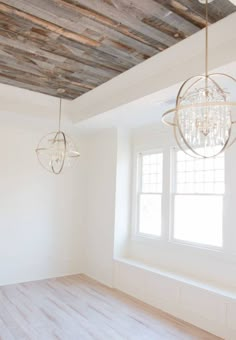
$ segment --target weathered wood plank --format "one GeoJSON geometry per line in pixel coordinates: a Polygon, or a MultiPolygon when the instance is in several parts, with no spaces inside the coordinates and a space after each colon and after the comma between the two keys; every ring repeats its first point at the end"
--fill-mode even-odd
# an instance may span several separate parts
{"type": "MultiPolygon", "coordinates": [[[[46,77],[48,80],[53,79],[57,82],[60,81],[64,81],[63,86],[68,88],[71,84],[75,88],[73,89],[78,90],[78,93],[86,92],[87,90],[91,90],[97,86],[97,83],[93,84],[89,81],[85,82],[82,72],[75,72],[74,70],[70,71],[68,69],[65,65],[61,67],[53,67],[53,69],[46,68],[45,64],[41,65],[41,61],[30,65],[30,67],[26,61],[21,61],[13,56],[9,53],[7,57],[2,55],[2,51],[0,49],[0,69],[2,66],[4,75],[9,69],[17,73],[18,71],[25,72],[26,74],[30,73],[32,75],[42,77],[46,77]]],[[[93,79],[92,75],[90,79],[93,79]]]]}
{"type": "MultiPolygon", "coordinates": [[[[80,35],[78,39],[76,38],[76,34],[71,35],[69,31],[61,30],[55,25],[48,25],[46,21],[42,20],[36,20],[34,16],[22,14],[22,12],[11,7],[7,5],[0,5],[0,9],[3,13],[10,14],[16,16],[16,20],[20,20],[22,25],[26,25],[28,28],[31,24],[36,25],[45,29],[51,32],[51,35],[47,37],[49,39],[51,36],[54,40],[58,40],[62,39],[67,45],[71,41],[72,45],[77,43],[80,48],[90,48],[91,51],[93,51],[93,47],[91,41],[87,44],[86,40],[82,41],[80,35]]],[[[115,60],[116,62],[119,57],[119,61],[124,64],[128,64],[128,67],[132,67],[143,60],[124,52],[117,49],[109,48],[110,46],[103,45],[98,42],[96,46],[96,51],[100,51],[98,52],[107,59],[115,60]]],[[[30,33],[31,37],[35,36],[38,33],[31,30],[30,33]]]]}
{"type": "Polygon", "coordinates": [[[189,33],[185,33],[169,24],[159,19],[154,16],[149,16],[149,17],[142,19],[145,23],[153,27],[158,30],[160,30],[165,33],[175,37],[178,41],[182,41],[181,40],[186,38],[190,35],[189,33]]]}
{"type": "Polygon", "coordinates": [[[26,60],[20,60],[13,55],[14,51],[10,51],[9,49],[5,49],[8,51],[8,57],[1,55],[2,52],[0,52],[0,65],[3,69],[4,73],[8,67],[25,72],[26,74],[29,73],[32,75],[45,77],[50,80],[51,79],[57,82],[65,81],[64,86],[69,87],[72,85],[76,86],[76,89],[78,89],[78,92],[85,92],[86,90],[90,90],[94,88],[98,85],[95,78],[94,74],[87,72],[87,77],[90,77],[91,81],[84,79],[83,71],[79,72],[79,68],[75,69],[74,67],[70,69],[70,65],[65,64],[58,66],[54,66],[52,70],[52,68],[45,67],[45,64],[41,65],[42,61],[38,61],[30,64],[30,67],[26,60]],[[82,91],[81,89],[85,89],[82,91]]]}
{"type": "MultiPolygon", "coordinates": [[[[21,32],[17,33],[19,30],[18,26],[8,25],[7,21],[8,19],[7,17],[6,20],[7,30],[5,30],[6,34],[2,31],[1,35],[7,36],[10,34],[11,39],[13,38],[15,33],[15,39],[18,43],[18,39],[27,46],[29,41],[34,43],[34,45],[40,47],[40,49],[48,50],[50,53],[50,50],[55,51],[57,48],[59,51],[62,47],[58,42],[58,37],[49,37],[42,35],[37,35],[37,33],[33,33],[28,31],[27,29],[21,32]]],[[[108,59],[106,53],[103,52],[104,58],[100,58],[102,65],[97,62],[94,56],[93,59],[95,66],[101,67],[104,69],[108,69],[108,72],[112,71],[113,67],[114,69],[118,68],[117,63],[111,63],[111,66],[109,67],[110,64],[108,59]]],[[[83,53],[88,52],[93,56],[92,50],[91,48],[77,43],[76,47],[77,46],[83,53]]],[[[66,39],[64,39],[65,46],[69,47],[72,43],[66,39]]],[[[129,64],[124,66],[124,68],[118,71],[123,71],[129,68],[129,64]]],[[[58,53],[60,56],[60,51],[58,53]]],[[[0,21],[3,22],[3,20],[0,21]]],[[[82,61],[85,62],[85,60],[82,61]]]]}
{"type": "Polygon", "coordinates": [[[63,98],[72,99],[86,92],[86,90],[76,85],[73,85],[70,81],[60,80],[56,82],[44,76],[36,76],[33,74],[24,72],[18,69],[11,68],[4,65],[4,69],[0,64],[1,70],[0,75],[1,79],[5,79],[5,81],[8,81],[8,84],[12,85],[12,81],[16,81],[19,87],[37,90],[37,86],[40,90],[39,92],[47,93],[50,88],[50,94],[56,96],[60,96],[57,91],[59,87],[65,89],[65,91],[63,94],[63,98]],[[26,85],[30,85],[30,87],[26,85]]]}
{"type": "Polygon", "coordinates": [[[154,45],[141,38],[140,39],[136,36],[128,33],[122,29],[122,25],[115,24],[111,25],[103,25],[100,21],[94,20],[90,17],[82,17],[79,21],[89,28],[85,32],[89,31],[90,32],[99,32],[102,36],[102,42],[104,45],[104,37],[112,41],[115,41],[122,44],[134,49],[138,52],[143,53],[150,55],[155,54],[162,50],[168,47],[163,44],[154,42],[154,45]]]}
{"type": "MultiPolygon", "coordinates": [[[[73,0],[53,0],[61,7],[69,9],[81,16],[80,21],[85,27],[93,27],[96,31],[105,33],[110,37],[116,33],[120,33],[119,36],[120,41],[124,40],[128,40],[129,44],[139,43],[142,48],[143,49],[152,47],[156,49],[161,51],[169,46],[160,42],[157,38],[151,39],[149,35],[145,36],[142,32],[132,29],[128,26],[122,23],[120,19],[120,13],[117,13],[116,19],[110,17],[110,13],[106,16],[89,7],[89,2],[87,2],[88,7],[85,6],[73,0]],[[119,21],[116,21],[118,17],[119,21]]],[[[158,34],[158,32],[155,33],[158,34]]]]}
{"type": "Polygon", "coordinates": [[[57,6],[59,6],[65,10],[69,10],[70,16],[69,17],[72,21],[74,17],[75,23],[79,19],[79,24],[82,24],[87,29],[83,32],[85,33],[93,31],[103,36],[105,35],[113,38],[119,41],[130,45],[135,44],[137,49],[139,48],[141,52],[143,49],[152,50],[152,54],[158,52],[158,47],[163,50],[164,45],[158,42],[158,46],[153,53],[154,48],[146,42],[145,38],[142,39],[131,30],[120,22],[114,20],[109,17],[105,16],[90,9],[88,9],[83,6],[76,4],[72,1],[66,0],[54,0],[57,6]]]}
{"type": "MultiPolygon", "coordinates": [[[[212,23],[217,22],[217,21],[222,19],[232,13],[236,10],[235,6],[229,1],[221,0],[215,0],[211,3],[209,3],[209,22],[212,23]]],[[[178,0],[177,2],[185,6],[191,11],[196,14],[197,14],[203,18],[205,18],[205,6],[197,1],[182,0],[178,0]]]]}
{"type": "MultiPolygon", "coordinates": [[[[95,83],[99,84],[99,78],[105,81],[109,79],[109,74],[101,69],[92,67],[88,66],[90,65],[83,64],[73,59],[73,63],[66,59],[61,62],[56,61],[51,54],[47,53],[42,53],[42,57],[40,53],[36,55],[30,51],[26,52],[23,50],[24,46],[17,44],[13,46],[12,45],[8,46],[9,39],[4,39],[0,36],[0,46],[2,51],[13,57],[20,62],[28,62],[29,68],[35,65],[40,65],[40,63],[44,63],[48,65],[48,67],[52,69],[56,67],[60,68],[65,71],[69,73],[74,72],[79,72],[84,73],[84,78],[88,75],[95,81],[95,83]],[[47,57],[46,59],[45,54],[47,57]]],[[[45,66],[45,72],[47,69],[45,66]]],[[[84,80],[86,85],[85,78],[84,80]]]]}
{"type": "MultiPolygon", "coordinates": [[[[192,23],[194,23],[194,25],[200,28],[204,28],[205,26],[205,20],[204,16],[200,15],[194,11],[191,11],[188,6],[179,2],[180,1],[172,0],[154,0],[160,4],[164,5],[165,7],[174,13],[178,15],[188,21],[192,23]]],[[[210,19],[209,22],[211,21],[210,19]]]]}
{"type": "MultiPolygon", "coordinates": [[[[65,88],[63,97],[72,99],[94,88],[194,33],[205,26],[204,11],[204,6],[197,1],[178,0],[52,0],[1,0],[0,5],[0,82],[58,96],[57,88],[65,88]]],[[[209,7],[209,22],[212,23],[235,11],[236,7],[227,0],[215,0],[209,7]]]]}
{"type": "MultiPolygon", "coordinates": [[[[98,13],[105,13],[106,16],[114,21],[116,26],[123,25],[127,30],[136,35],[137,39],[141,39],[149,44],[150,40],[153,46],[155,44],[163,44],[169,46],[176,42],[174,38],[171,38],[167,35],[152,28],[141,22],[129,13],[119,11],[101,0],[80,0],[73,2],[78,6],[88,8],[98,13]]],[[[55,23],[76,33],[76,32],[81,33],[81,29],[83,29],[80,24],[80,18],[77,13],[72,16],[71,11],[68,14],[63,8],[63,17],[61,13],[62,11],[61,6],[58,6],[58,0],[46,1],[48,0],[32,0],[28,2],[24,0],[3,0],[2,2],[9,5],[31,14],[34,16],[43,17],[50,22],[55,23]]]]}
{"type": "Polygon", "coordinates": [[[98,42],[87,37],[81,35],[77,33],[72,32],[55,24],[51,23],[47,21],[31,15],[20,10],[14,8],[10,6],[6,5],[0,3],[0,11],[3,13],[17,16],[23,20],[32,22],[32,24],[35,24],[55,33],[69,39],[74,40],[80,43],[87,45],[96,47],[100,45],[99,42],[98,42]]]}
{"type": "Polygon", "coordinates": [[[67,89],[66,90],[63,94],[64,95],[58,95],[58,94],[57,90],[50,88],[52,87],[46,87],[43,83],[41,87],[38,83],[37,85],[31,84],[26,83],[23,79],[18,80],[18,77],[16,80],[14,77],[8,76],[5,75],[0,72],[0,77],[2,85],[3,84],[14,86],[25,89],[45,94],[57,97],[62,97],[62,98],[71,100],[83,94],[84,93],[75,92],[77,93],[71,93],[71,91],[67,89]]]}
{"type": "Polygon", "coordinates": [[[51,63],[63,62],[67,61],[72,63],[76,63],[78,68],[78,63],[82,65],[89,66],[90,68],[95,70],[95,73],[100,72],[106,76],[115,76],[120,73],[128,69],[128,67],[122,67],[117,65],[113,63],[109,63],[108,60],[99,60],[90,54],[86,54],[86,49],[82,50],[82,49],[79,50],[71,46],[65,46],[55,43],[50,42],[50,44],[46,41],[38,41],[35,39],[32,40],[32,36],[24,33],[20,34],[16,34],[16,32],[13,32],[11,26],[11,32],[8,28],[8,31],[4,30],[0,30],[0,42],[4,44],[17,50],[18,52],[27,54],[31,53],[32,57],[42,60],[46,61],[48,59],[51,63]]]}
{"type": "MultiPolygon", "coordinates": [[[[190,22],[176,13],[172,11],[164,5],[168,2],[168,0],[161,3],[157,2],[159,1],[151,0],[140,1],[138,0],[112,0],[121,11],[125,11],[129,13],[133,13],[138,20],[143,21],[143,19],[153,16],[160,20],[165,20],[165,23],[177,29],[181,29],[185,34],[192,34],[197,32],[198,28],[195,24],[190,22]]],[[[173,35],[172,38],[176,38],[173,35]]]]}

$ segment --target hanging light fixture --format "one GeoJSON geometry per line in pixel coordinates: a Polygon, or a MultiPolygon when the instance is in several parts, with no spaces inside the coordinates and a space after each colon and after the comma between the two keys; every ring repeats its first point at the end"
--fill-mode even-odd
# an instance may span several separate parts
{"type": "Polygon", "coordinates": [[[232,117],[236,102],[231,100],[233,94],[225,89],[226,85],[235,89],[235,85],[236,79],[229,75],[221,73],[209,73],[208,68],[208,3],[214,0],[200,0],[198,1],[205,4],[206,12],[205,47],[205,74],[192,77],[184,82],[180,88],[176,100],[176,107],[164,113],[162,117],[162,121],[173,128],[176,141],[181,150],[190,156],[200,158],[208,158],[217,156],[233,144],[236,140],[233,136],[232,129],[235,122],[232,117]]]}
{"type": "Polygon", "coordinates": [[[60,97],[59,108],[59,122],[58,131],[49,133],[43,137],[40,141],[36,150],[36,152],[39,162],[43,168],[50,172],[54,174],[60,174],[65,167],[71,167],[76,160],[77,160],[80,155],[76,148],[76,147],[71,138],[64,133],[61,129],[61,118],[62,104],[62,100],[60,97]]]}

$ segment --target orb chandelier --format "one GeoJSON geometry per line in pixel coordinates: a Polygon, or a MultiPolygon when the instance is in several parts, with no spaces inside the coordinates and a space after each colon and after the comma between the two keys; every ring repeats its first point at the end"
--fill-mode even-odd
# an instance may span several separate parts
{"type": "Polygon", "coordinates": [[[200,3],[205,3],[206,13],[205,44],[205,74],[192,77],[185,81],[180,88],[176,100],[176,107],[164,113],[162,117],[162,121],[173,128],[176,141],[180,149],[190,156],[200,158],[208,158],[215,157],[224,151],[234,143],[236,139],[233,135],[233,127],[236,122],[233,118],[234,110],[236,106],[236,102],[232,100],[232,92],[226,90],[225,85],[229,88],[235,87],[236,79],[229,75],[221,73],[209,73],[208,68],[208,3],[213,0],[199,0],[200,3]]]}
{"type": "Polygon", "coordinates": [[[76,147],[71,138],[64,133],[61,129],[61,116],[62,100],[60,97],[59,108],[59,120],[58,131],[49,133],[43,137],[40,141],[36,150],[36,152],[39,162],[43,168],[50,172],[54,174],[60,174],[65,167],[71,167],[80,155],[76,147]]]}

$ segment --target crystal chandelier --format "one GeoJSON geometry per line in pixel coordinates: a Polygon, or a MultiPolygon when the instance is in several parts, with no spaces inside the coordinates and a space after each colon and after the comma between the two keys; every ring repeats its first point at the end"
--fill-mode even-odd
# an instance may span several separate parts
{"type": "Polygon", "coordinates": [[[60,97],[59,112],[59,122],[58,131],[49,133],[43,137],[40,141],[36,150],[36,152],[39,162],[43,168],[50,172],[54,174],[60,174],[65,167],[71,167],[76,160],[77,160],[80,155],[76,147],[71,138],[66,135],[61,129],[61,113],[62,101],[60,97]]]}
{"type": "Polygon", "coordinates": [[[205,49],[205,74],[192,77],[184,82],[180,88],[176,100],[176,107],[164,113],[162,117],[162,121],[173,128],[176,141],[181,150],[190,156],[200,158],[206,158],[215,157],[224,151],[234,143],[236,139],[233,136],[232,125],[236,123],[232,117],[236,102],[231,100],[232,94],[224,88],[226,85],[235,88],[236,79],[229,75],[221,73],[208,73],[208,3],[213,0],[198,0],[202,3],[205,2],[206,10],[205,49]]]}

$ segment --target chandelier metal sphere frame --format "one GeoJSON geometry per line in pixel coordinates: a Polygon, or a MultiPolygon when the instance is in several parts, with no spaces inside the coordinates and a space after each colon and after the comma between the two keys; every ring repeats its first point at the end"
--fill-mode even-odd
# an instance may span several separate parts
{"type": "Polygon", "coordinates": [[[59,112],[59,121],[58,130],[55,132],[51,132],[44,136],[42,138],[39,143],[37,149],[36,147],[36,152],[39,162],[43,168],[52,173],[57,175],[60,174],[65,167],[72,167],[74,163],[80,155],[74,143],[71,138],[64,133],[61,129],[61,116],[62,100],[60,97],[59,112]]]}
{"type": "Polygon", "coordinates": [[[176,100],[176,108],[166,111],[162,116],[162,121],[167,125],[172,127],[174,131],[174,135],[178,146],[183,151],[189,156],[199,158],[209,158],[218,156],[234,143],[236,139],[233,133],[233,126],[236,122],[233,117],[236,106],[236,102],[230,99],[230,93],[224,88],[231,83],[235,88],[236,79],[229,75],[222,73],[208,73],[208,3],[211,0],[205,0],[206,12],[205,47],[205,74],[192,77],[185,81],[180,88],[176,100]]]}

